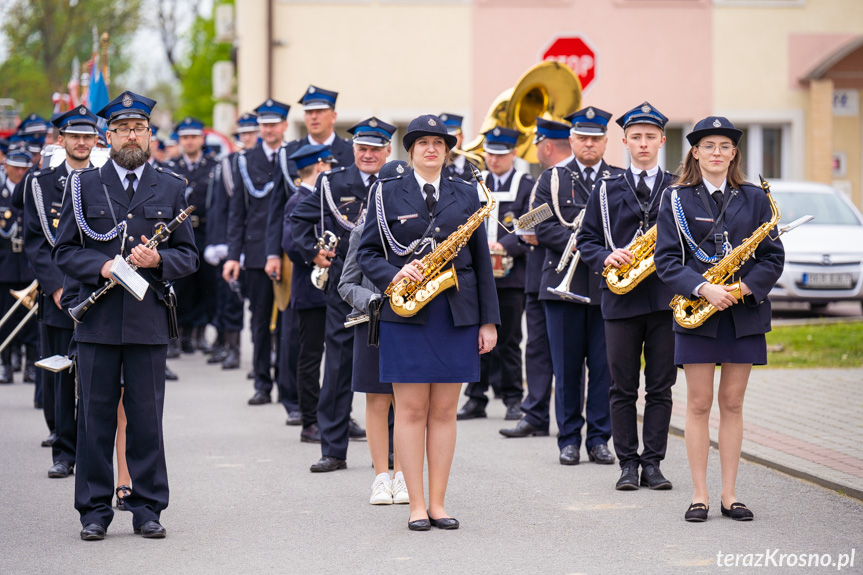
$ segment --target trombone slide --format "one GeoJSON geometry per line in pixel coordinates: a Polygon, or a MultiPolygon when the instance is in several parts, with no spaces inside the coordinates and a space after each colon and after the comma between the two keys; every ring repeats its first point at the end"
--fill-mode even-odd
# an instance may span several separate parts
{"type": "MultiPolygon", "coordinates": [[[[571,300],[579,303],[588,304],[591,302],[590,298],[573,293],[569,291],[574,272],[580,260],[580,251],[576,251],[570,262],[566,273],[560,284],[554,288],[547,286],[547,290],[551,293],[566,300],[571,300]]],[[[562,258],[567,257],[565,253],[562,258]]]]}

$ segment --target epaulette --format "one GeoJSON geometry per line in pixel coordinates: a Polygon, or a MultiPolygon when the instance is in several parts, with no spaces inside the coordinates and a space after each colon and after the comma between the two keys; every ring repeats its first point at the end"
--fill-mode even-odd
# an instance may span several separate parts
{"type": "Polygon", "coordinates": [[[157,166],[155,169],[159,172],[168,175],[172,176],[186,183],[186,179],[180,175],[176,173],[161,166],[157,166]]]}
{"type": "Polygon", "coordinates": [[[38,177],[40,176],[49,174],[55,171],[56,167],[57,166],[52,166],[47,168],[46,168],[33,172],[32,176],[34,177],[38,177]]]}
{"type": "Polygon", "coordinates": [[[381,178],[376,181],[378,182],[387,182],[401,179],[404,176],[401,174],[397,175],[386,178],[381,178]]]}
{"type": "Polygon", "coordinates": [[[329,170],[325,171],[324,173],[325,175],[329,175],[345,171],[347,168],[343,166],[342,166],[329,170]]]}
{"type": "Polygon", "coordinates": [[[91,171],[97,170],[100,169],[96,166],[89,166],[89,167],[77,170],[74,171],[78,173],[78,174],[82,174],[91,171]]]}
{"type": "Polygon", "coordinates": [[[612,180],[623,177],[625,172],[621,172],[616,174],[611,174],[607,176],[602,177],[599,179],[606,180],[612,180]]]}

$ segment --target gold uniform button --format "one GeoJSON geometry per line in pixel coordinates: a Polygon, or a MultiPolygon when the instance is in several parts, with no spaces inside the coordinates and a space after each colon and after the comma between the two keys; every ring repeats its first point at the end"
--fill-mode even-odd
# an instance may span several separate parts
{"type": "Polygon", "coordinates": [[[104,211],[100,211],[100,215],[104,215],[105,213],[104,211]]]}
{"type": "Polygon", "coordinates": [[[130,235],[127,237],[128,241],[132,242],[134,241],[134,237],[131,235],[130,235]]]}
{"type": "Polygon", "coordinates": [[[157,214],[157,215],[161,216],[162,215],[162,211],[158,211],[157,214]]]}
{"type": "Polygon", "coordinates": [[[127,219],[131,220],[132,218],[133,220],[133,214],[129,213],[128,215],[127,213],[127,219]]]}
{"type": "Polygon", "coordinates": [[[435,230],[436,233],[440,233],[440,231],[441,231],[439,227],[436,227],[435,230]]]}

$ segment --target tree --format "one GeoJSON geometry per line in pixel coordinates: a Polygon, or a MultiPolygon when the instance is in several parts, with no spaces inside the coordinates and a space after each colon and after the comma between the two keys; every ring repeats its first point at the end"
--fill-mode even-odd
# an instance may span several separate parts
{"type": "Polygon", "coordinates": [[[3,80],[3,95],[18,100],[23,112],[35,112],[48,116],[51,111],[51,96],[54,91],[65,92],[70,77],[73,58],[77,56],[83,62],[88,60],[93,50],[93,29],[111,34],[109,58],[112,77],[118,75],[128,67],[125,45],[138,25],[141,0],[88,0],[81,2],[66,0],[8,0],[1,29],[6,39],[9,55],[0,65],[0,76],[3,80]]]}

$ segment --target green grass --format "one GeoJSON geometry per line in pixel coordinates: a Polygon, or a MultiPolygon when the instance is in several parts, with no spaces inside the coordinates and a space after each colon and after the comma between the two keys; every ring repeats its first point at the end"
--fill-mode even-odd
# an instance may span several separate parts
{"type": "Polygon", "coordinates": [[[768,351],[767,367],[776,368],[824,367],[843,368],[863,367],[863,322],[843,322],[838,323],[775,327],[766,335],[768,348],[781,344],[784,351],[776,352],[768,351]]]}

